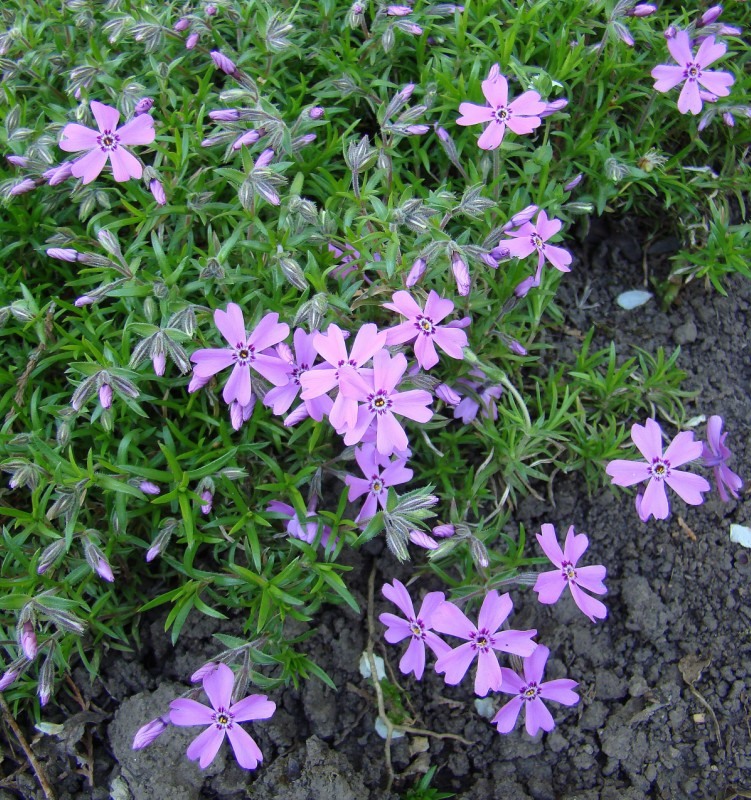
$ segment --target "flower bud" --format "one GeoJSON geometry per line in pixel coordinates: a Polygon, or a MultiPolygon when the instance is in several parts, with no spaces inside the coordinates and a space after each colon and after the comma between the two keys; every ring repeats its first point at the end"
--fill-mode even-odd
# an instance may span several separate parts
{"type": "Polygon", "coordinates": [[[203,665],[191,675],[190,679],[191,683],[197,683],[202,682],[205,678],[216,670],[221,662],[211,661],[203,665]]]}
{"type": "Polygon", "coordinates": [[[75,249],[69,248],[51,248],[46,251],[47,255],[53,258],[69,262],[74,262],[79,261],[80,255],[75,249]]]}
{"type": "Polygon", "coordinates": [[[149,189],[158,205],[165,205],[167,201],[163,185],[158,179],[152,179],[149,183],[149,189]]]}
{"type": "Polygon", "coordinates": [[[186,49],[190,50],[194,49],[198,42],[199,38],[199,34],[193,31],[187,38],[185,44],[186,49]]]}
{"type": "Polygon", "coordinates": [[[52,647],[45,660],[39,673],[38,686],[38,694],[41,706],[45,706],[51,697],[54,686],[54,664],[52,647]]]}
{"type": "Polygon", "coordinates": [[[325,113],[325,108],[318,106],[312,108],[308,111],[308,115],[310,119],[317,120],[321,119],[325,113]]]}
{"type": "Polygon", "coordinates": [[[471,280],[468,265],[459,252],[453,251],[451,259],[451,267],[456,282],[457,290],[460,296],[465,296],[469,295],[471,287],[471,280]]]}
{"type": "MultiPolygon", "coordinates": [[[[504,225],[502,229],[504,232],[514,228],[519,227],[528,222],[532,219],[539,209],[538,205],[531,204],[526,207],[516,214],[504,225]]],[[[491,255],[495,256],[494,251],[491,251],[491,255]]]]}
{"type": "Polygon", "coordinates": [[[420,530],[411,530],[409,534],[409,538],[412,543],[429,550],[434,550],[438,548],[438,543],[429,535],[425,532],[420,530]]]}
{"type": "Polygon", "coordinates": [[[273,149],[267,148],[258,157],[255,162],[254,169],[259,169],[267,167],[270,164],[274,157],[275,153],[273,149]]]}
{"type": "Polygon", "coordinates": [[[17,669],[10,668],[0,676],[0,692],[4,691],[13,684],[18,677],[20,673],[17,669]]]}
{"type": "Polygon", "coordinates": [[[20,645],[24,655],[30,661],[36,657],[38,650],[37,639],[32,621],[25,621],[22,627],[20,635],[20,645]]]}
{"type": "Polygon", "coordinates": [[[139,750],[144,748],[152,743],[166,730],[170,723],[169,716],[165,715],[151,721],[139,729],[135,735],[132,745],[132,750],[139,750]]]}
{"type": "Polygon", "coordinates": [[[570,191],[577,187],[581,182],[583,178],[583,173],[579,173],[579,174],[565,185],[564,188],[565,191],[570,191]]]}
{"type": "Polygon", "coordinates": [[[628,12],[628,16],[639,17],[646,17],[651,15],[657,11],[657,7],[654,4],[640,3],[628,12]]]}
{"type": "Polygon", "coordinates": [[[205,14],[210,17],[211,17],[217,14],[217,7],[212,4],[205,6],[205,14]]]}
{"type": "Polygon", "coordinates": [[[173,25],[173,30],[177,32],[182,32],[186,30],[190,27],[190,20],[186,18],[181,18],[173,25]]]}
{"type": "Polygon", "coordinates": [[[440,538],[448,538],[454,535],[456,531],[454,524],[444,524],[436,526],[432,529],[432,536],[440,538]]]}
{"type": "Polygon", "coordinates": [[[456,391],[446,384],[444,383],[437,386],[435,390],[435,393],[438,398],[450,406],[457,406],[461,400],[461,396],[456,391]]]}
{"type": "Polygon", "coordinates": [[[524,298],[532,288],[539,287],[540,283],[535,276],[530,276],[518,284],[514,291],[514,293],[517,298],[524,298]]]}
{"type": "Polygon", "coordinates": [[[674,25],[670,25],[664,32],[664,37],[669,40],[674,38],[677,34],[678,30],[674,25]]]}
{"type": "Polygon", "coordinates": [[[160,377],[164,375],[165,370],[166,366],[166,356],[164,352],[159,353],[155,353],[152,357],[152,363],[155,374],[160,377]]]}
{"type": "Polygon", "coordinates": [[[155,484],[147,480],[139,482],[138,487],[139,489],[146,494],[154,496],[158,496],[161,492],[160,488],[155,484]]]}
{"type": "Polygon", "coordinates": [[[425,273],[427,266],[427,261],[419,256],[414,262],[405,281],[405,285],[409,288],[417,284],[421,280],[425,273]]]}
{"type": "Polygon", "coordinates": [[[136,116],[146,113],[150,111],[154,104],[153,98],[149,97],[143,97],[136,103],[135,107],[134,112],[136,116]]]}
{"type": "Polygon", "coordinates": [[[107,409],[111,407],[113,394],[112,388],[109,383],[103,383],[99,390],[99,401],[102,408],[107,409]]]}
{"type": "Polygon", "coordinates": [[[200,495],[202,499],[203,503],[200,508],[202,514],[207,515],[211,512],[213,504],[213,495],[209,490],[204,490],[200,495]]]}
{"type": "Polygon", "coordinates": [[[15,166],[22,167],[27,167],[29,164],[29,160],[25,157],[17,155],[9,155],[5,157],[9,163],[15,166]]]}
{"type": "Polygon", "coordinates": [[[36,183],[33,179],[25,178],[10,189],[9,196],[17,196],[31,191],[36,187],[36,183]]]}
{"type": "Polygon", "coordinates": [[[210,55],[216,67],[229,75],[233,75],[237,70],[236,66],[233,61],[219,51],[215,50],[210,52],[210,55]]]}
{"type": "Polygon", "coordinates": [[[715,22],[721,14],[723,10],[722,5],[716,5],[711,7],[706,11],[704,13],[701,18],[700,25],[703,26],[709,25],[715,22]]]}
{"type": "Polygon", "coordinates": [[[470,553],[476,565],[482,568],[487,568],[489,565],[489,559],[487,550],[484,544],[480,540],[473,536],[470,538],[470,553]]]}
{"type": "Polygon", "coordinates": [[[42,551],[37,568],[37,574],[44,574],[54,563],[58,558],[66,549],[66,542],[63,537],[50,544],[42,551]]]}
{"type": "Polygon", "coordinates": [[[242,134],[233,142],[232,146],[233,150],[240,150],[245,145],[253,144],[259,140],[260,136],[259,131],[252,129],[242,134]]]}

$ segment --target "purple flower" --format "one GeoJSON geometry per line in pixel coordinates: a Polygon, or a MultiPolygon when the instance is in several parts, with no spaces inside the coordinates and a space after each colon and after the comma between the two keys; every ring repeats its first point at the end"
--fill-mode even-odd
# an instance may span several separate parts
{"type": "Polygon", "coordinates": [[[147,480],[142,480],[138,485],[139,489],[146,494],[155,496],[160,495],[161,491],[159,487],[152,482],[147,480]]]}
{"type": "Polygon", "coordinates": [[[423,277],[427,267],[427,261],[421,257],[418,257],[413,263],[405,281],[405,285],[410,288],[418,283],[423,277]]]}
{"type": "Polygon", "coordinates": [[[207,725],[206,730],[193,740],[187,751],[189,760],[198,760],[201,768],[206,768],[213,760],[226,735],[229,739],[239,765],[246,769],[255,769],[264,758],[254,739],[238,724],[246,721],[271,718],[277,706],[264,695],[251,695],[231,705],[234,676],[230,667],[223,663],[203,678],[203,687],[213,708],[208,707],[194,700],[183,698],[172,701],[170,705],[170,721],[175,726],[207,725]]]}
{"type": "Polygon", "coordinates": [[[141,178],[143,171],[141,163],[122,145],[145,145],[155,141],[154,119],[147,113],[137,115],[118,130],[117,126],[120,116],[116,108],[92,100],[91,109],[99,128],[99,132],[76,123],[70,123],[62,130],[59,145],[61,149],[67,152],[89,151],[71,164],[72,175],[82,179],[82,184],[88,184],[98,176],[109,159],[112,166],[114,180],[123,182],[133,178],[141,178]]]}
{"type": "Polygon", "coordinates": [[[99,401],[102,408],[107,409],[112,406],[113,392],[111,385],[108,383],[103,383],[99,389],[99,401]]]}
{"type": "Polygon", "coordinates": [[[348,500],[352,502],[366,493],[368,494],[355,521],[359,523],[367,521],[375,515],[379,504],[382,508],[386,508],[386,503],[389,487],[405,483],[411,480],[413,476],[413,470],[406,468],[406,459],[398,459],[388,463],[382,469],[381,458],[373,444],[366,444],[361,447],[355,449],[355,458],[365,478],[359,478],[349,475],[345,476],[345,483],[349,488],[348,500]]]}
{"type": "Polygon", "coordinates": [[[423,600],[419,612],[415,614],[413,603],[405,586],[399,581],[395,579],[392,584],[385,583],[381,589],[385,597],[397,605],[407,619],[403,619],[391,613],[384,613],[379,616],[379,621],[388,627],[383,637],[393,645],[411,636],[409,644],[399,663],[400,671],[405,675],[413,672],[417,681],[422,678],[425,665],[425,644],[429,647],[437,657],[450,652],[450,647],[431,630],[431,620],[436,609],[445,599],[443,592],[432,592],[427,594],[423,600]]]}
{"type": "Polygon", "coordinates": [[[606,471],[615,485],[628,486],[649,480],[641,502],[639,515],[645,521],[652,515],[657,519],[666,519],[669,513],[669,507],[665,486],[665,482],[689,505],[700,505],[703,501],[702,493],[710,490],[710,485],[703,477],[675,468],[702,456],[702,442],[694,442],[694,433],[682,432],[676,436],[663,455],[661,427],[654,419],[647,419],[645,426],[634,424],[631,430],[631,438],[647,462],[638,462],[627,460],[613,460],[607,466],[606,471]]]}
{"type": "Polygon", "coordinates": [[[229,366],[233,365],[233,370],[223,390],[223,400],[229,404],[236,399],[242,407],[250,404],[252,388],[250,371],[251,367],[276,386],[284,385],[288,382],[289,365],[277,357],[262,352],[284,339],[289,333],[289,326],[278,322],[278,313],[267,313],[251,333],[247,335],[242,311],[237,304],[229,303],[225,312],[218,308],[214,314],[215,324],[230,346],[222,349],[201,349],[190,355],[194,365],[194,375],[199,378],[208,378],[229,366]]]}
{"type": "Polygon", "coordinates": [[[674,38],[668,39],[668,49],[679,66],[669,65],[658,65],[650,72],[655,81],[654,89],[665,93],[685,81],[678,100],[678,110],[682,113],[690,112],[695,115],[702,110],[702,99],[700,95],[699,84],[716,96],[723,97],[729,95],[729,88],[734,82],[734,76],[727,72],[706,72],[705,68],[725,54],[727,48],[724,43],[715,44],[715,36],[710,36],[702,42],[695,57],[692,52],[690,39],[687,31],[679,31],[674,38]]]}
{"type": "Polygon", "coordinates": [[[503,388],[500,384],[494,385],[487,384],[486,376],[479,369],[473,369],[470,373],[476,380],[460,378],[453,388],[441,383],[436,389],[436,395],[447,404],[454,407],[454,419],[460,419],[465,424],[472,422],[480,412],[481,417],[496,421],[498,414],[496,401],[500,398],[503,392],[503,388]]]}
{"type": "Polygon", "coordinates": [[[438,658],[435,666],[437,673],[445,673],[445,682],[454,685],[460,683],[476,656],[478,663],[474,686],[476,695],[485,696],[490,691],[500,691],[502,684],[501,670],[495,651],[500,650],[522,656],[531,655],[536,645],[530,640],[538,631],[499,630],[514,606],[508,593],[500,595],[494,589],[486,595],[480,610],[477,627],[473,624],[459,608],[450,602],[444,602],[433,612],[432,623],[434,630],[467,640],[465,643],[438,658]]]}
{"type": "Polygon", "coordinates": [[[333,427],[338,431],[350,428],[356,424],[358,411],[356,399],[343,393],[341,387],[341,381],[345,375],[358,375],[364,366],[377,352],[382,350],[386,341],[386,332],[378,332],[376,325],[371,323],[362,326],[356,335],[350,353],[347,352],[344,333],[337,325],[331,323],[325,334],[315,333],[313,340],[314,348],[330,366],[304,372],[299,376],[302,389],[301,398],[307,402],[322,396],[339,384],[340,390],[329,412],[329,419],[333,427]]]}
{"type": "MultiPolygon", "coordinates": [[[[311,369],[318,371],[326,369],[326,365],[319,365],[313,366],[317,355],[313,342],[318,332],[307,333],[302,329],[296,329],[293,336],[294,346],[294,355],[287,345],[278,345],[277,351],[283,359],[289,363],[291,370],[286,384],[275,387],[268,391],[264,399],[264,405],[271,407],[275,415],[281,415],[287,412],[301,388],[301,376],[311,369]],[[285,348],[283,356],[281,350],[285,348]]],[[[318,421],[331,411],[332,402],[328,396],[322,395],[313,399],[304,401],[309,416],[318,421]]]]}
{"type": "Polygon", "coordinates": [[[170,720],[167,714],[150,721],[136,732],[132,745],[133,750],[143,749],[155,741],[168,727],[170,720]]]}
{"type": "Polygon", "coordinates": [[[542,123],[539,114],[545,110],[546,105],[536,91],[527,91],[509,103],[508,98],[508,83],[505,77],[498,72],[498,65],[494,65],[488,78],[482,82],[482,91],[489,105],[483,106],[466,102],[460,104],[459,109],[462,116],[457,119],[457,124],[465,126],[488,122],[490,123],[478,140],[478,145],[481,149],[492,150],[500,146],[507,126],[516,134],[529,134],[542,123]]]}
{"type": "Polygon", "coordinates": [[[25,657],[29,660],[34,660],[38,651],[38,646],[37,639],[32,621],[26,621],[22,627],[20,637],[20,645],[25,657]]]}
{"type": "Polygon", "coordinates": [[[460,296],[468,296],[471,289],[471,278],[468,265],[466,261],[459,252],[453,250],[451,258],[451,266],[457,287],[457,291],[460,296]]]}
{"type": "Polygon", "coordinates": [[[20,673],[17,669],[9,669],[0,676],[0,692],[5,691],[8,687],[12,685],[18,677],[20,673]]]}
{"type": "Polygon", "coordinates": [[[386,345],[400,344],[416,339],[414,350],[418,362],[423,369],[429,370],[440,361],[435,348],[436,344],[451,357],[461,360],[463,356],[462,348],[466,347],[468,343],[467,337],[463,330],[436,324],[454,311],[454,303],[448,299],[442,299],[436,292],[431,290],[423,310],[408,292],[402,290],[394,293],[391,302],[382,305],[388,309],[407,317],[407,321],[387,330],[386,345]]]}
{"type": "Polygon", "coordinates": [[[207,515],[211,512],[213,505],[213,496],[212,492],[208,490],[202,491],[200,496],[202,500],[202,504],[200,508],[202,514],[207,515]]]}
{"type": "Polygon", "coordinates": [[[196,32],[192,32],[187,38],[185,42],[185,47],[190,50],[194,49],[197,44],[199,40],[199,34],[196,32]]]}
{"type": "Polygon", "coordinates": [[[547,660],[550,652],[548,648],[539,644],[532,654],[524,660],[524,679],[513,670],[505,668],[501,669],[503,684],[502,692],[517,695],[501,708],[491,721],[500,733],[509,733],[513,728],[523,706],[525,710],[525,723],[528,734],[532,737],[541,729],[549,733],[556,724],[542,700],[550,700],[569,706],[577,704],[580,698],[573,690],[578,686],[577,682],[569,679],[563,679],[541,682],[547,660]]]}
{"type": "Polygon", "coordinates": [[[703,444],[702,455],[704,465],[713,469],[715,483],[721,498],[725,502],[729,500],[726,487],[735,499],[739,498],[738,491],[742,488],[743,480],[726,465],[726,461],[733,455],[724,443],[728,432],[722,433],[723,421],[720,416],[714,415],[709,418],[707,425],[707,442],[703,444]]]}
{"type": "Polygon", "coordinates": [[[140,115],[146,113],[150,111],[154,104],[153,98],[149,97],[142,97],[136,104],[134,110],[134,115],[140,115]]]}
{"type": "MultiPolygon", "coordinates": [[[[299,518],[296,511],[291,505],[278,501],[271,501],[266,509],[268,512],[281,514],[287,517],[289,521],[286,526],[287,533],[293,537],[311,544],[315,541],[320,526],[316,518],[316,512],[317,501],[314,496],[308,504],[306,520],[303,524],[299,518]]],[[[330,526],[322,525],[321,542],[324,547],[328,546],[331,530],[330,526]]]]}
{"type": "MultiPolygon", "coordinates": [[[[549,220],[545,211],[540,211],[537,217],[536,223],[526,222],[516,231],[509,231],[510,239],[501,239],[498,248],[506,249],[511,257],[524,258],[537,250],[538,256],[538,265],[534,280],[539,284],[542,270],[545,260],[549,261],[555,268],[562,272],[569,272],[572,256],[566,249],[546,243],[549,239],[560,231],[562,224],[560,220],[554,218],[549,220]]],[[[490,255],[495,255],[493,250],[490,255]]]]}
{"type": "Polygon", "coordinates": [[[149,182],[149,189],[158,205],[165,205],[167,201],[163,185],[156,177],[149,182]]]}
{"type": "Polygon", "coordinates": [[[395,451],[404,450],[408,447],[408,440],[405,432],[395,415],[400,415],[424,424],[431,419],[433,412],[428,406],[432,401],[431,393],[423,390],[396,391],[396,387],[407,368],[407,358],[401,353],[392,358],[386,350],[381,350],[373,356],[373,374],[367,379],[351,370],[343,375],[340,392],[362,402],[357,411],[356,423],[345,434],[344,441],[346,445],[354,445],[361,441],[369,426],[374,423],[376,428],[376,446],[379,453],[389,455],[395,451]]]}
{"type": "Polygon", "coordinates": [[[607,616],[607,609],[604,604],[582,591],[586,589],[597,594],[605,594],[607,590],[603,583],[606,573],[606,567],[599,565],[576,568],[576,564],[588,546],[588,537],[584,534],[575,534],[574,525],[570,526],[566,537],[563,552],[559,546],[553,524],[541,524],[541,534],[537,534],[537,540],[548,558],[558,569],[540,574],[533,588],[538,594],[538,601],[544,604],[553,604],[557,602],[567,584],[574,600],[579,609],[594,622],[607,616]]]}

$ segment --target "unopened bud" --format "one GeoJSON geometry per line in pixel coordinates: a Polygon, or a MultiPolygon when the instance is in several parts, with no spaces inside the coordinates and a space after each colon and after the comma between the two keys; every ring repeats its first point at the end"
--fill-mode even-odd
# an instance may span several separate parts
{"type": "Polygon", "coordinates": [[[182,32],[186,30],[190,27],[190,20],[186,18],[181,18],[173,25],[173,30],[177,32],[182,32]]]}
{"type": "Polygon", "coordinates": [[[203,502],[200,508],[202,514],[207,515],[211,512],[213,504],[213,495],[210,491],[206,490],[201,493],[201,497],[203,502]]]}
{"type": "Polygon", "coordinates": [[[151,721],[139,729],[135,735],[132,745],[132,750],[139,750],[144,748],[152,743],[166,730],[170,723],[169,715],[164,715],[151,721]]]}
{"type": "Polygon", "coordinates": [[[149,189],[158,205],[165,205],[167,201],[163,185],[158,179],[152,179],[149,183],[149,189]]]}
{"type": "Polygon", "coordinates": [[[139,489],[146,494],[154,496],[158,496],[161,492],[160,488],[152,482],[147,480],[139,482],[138,487],[139,489]]]}
{"type": "Polygon", "coordinates": [[[628,12],[628,16],[639,17],[646,17],[652,15],[657,11],[657,7],[652,4],[640,3],[628,12]]]}
{"type": "MultiPolygon", "coordinates": [[[[539,207],[537,205],[531,204],[526,207],[516,214],[504,225],[502,229],[504,232],[514,228],[519,227],[530,221],[538,211],[539,207]]],[[[491,252],[492,255],[497,258],[492,250],[491,252]]]]}
{"type": "Polygon", "coordinates": [[[424,275],[427,267],[427,261],[419,256],[413,263],[405,282],[406,287],[410,288],[418,283],[424,275]]]}
{"type": "Polygon", "coordinates": [[[429,535],[425,532],[420,530],[412,530],[409,534],[409,538],[412,543],[429,550],[434,550],[438,548],[439,544],[429,535]]]}
{"type": "Polygon", "coordinates": [[[457,291],[460,296],[465,296],[469,295],[471,287],[471,280],[468,266],[466,262],[457,251],[453,251],[451,259],[451,267],[456,283],[457,291]]]}
{"type": "Polygon", "coordinates": [[[454,535],[456,531],[455,526],[451,524],[444,524],[436,526],[432,529],[432,536],[440,538],[448,538],[454,535]]]}
{"type": "Polygon", "coordinates": [[[438,398],[447,404],[453,406],[458,405],[461,400],[461,396],[456,391],[446,384],[439,384],[436,388],[435,393],[438,398]]]}
{"type": "Polygon", "coordinates": [[[308,111],[308,115],[310,119],[317,120],[321,119],[325,113],[325,108],[318,106],[312,108],[308,111]]]}
{"type": "Polygon", "coordinates": [[[190,50],[194,49],[197,44],[199,40],[199,33],[193,32],[186,38],[185,45],[186,49],[190,50]]]}
{"type": "Polygon", "coordinates": [[[31,661],[36,657],[38,650],[37,639],[32,621],[25,621],[22,627],[20,635],[20,645],[25,657],[31,661]]]}
{"type": "Polygon", "coordinates": [[[154,102],[153,98],[149,97],[143,97],[136,103],[135,107],[134,112],[136,116],[149,112],[153,106],[154,102]]]}
{"type": "Polygon", "coordinates": [[[99,401],[102,408],[106,409],[111,407],[112,403],[113,393],[111,385],[108,383],[103,383],[99,390],[99,401]]]}
{"type": "Polygon", "coordinates": [[[704,13],[701,18],[700,25],[703,26],[709,25],[715,22],[721,14],[723,10],[722,5],[716,5],[711,7],[706,11],[704,13]]]}
{"type": "Polygon", "coordinates": [[[71,248],[51,248],[46,251],[47,255],[53,258],[69,262],[75,262],[79,260],[80,254],[75,250],[71,248]]]}
{"type": "Polygon", "coordinates": [[[260,137],[259,131],[252,129],[242,134],[233,142],[232,146],[233,150],[240,150],[243,146],[252,144],[258,141],[260,137]]]}
{"type": "Polygon", "coordinates": [[[233,61],[219,51],[215,50],[210,52],[210,55],[216,67],[229,75],[233,75],[237,70],[236,66],[233,61]]]}
{"type": "Polygon", "coordinates": [[[54,669],[53,650],[51,647],[39,673],[38,686],[38,694],[41,706],[45,706],[51,697],[54,686],[54,669]]]}
{"type": "Polygon", "coordinates": [[[14,683],[18,677],[20,673],[18,669],[9,668],[0,677],[0,692],[4,691],[14,683]]]}
{"type": "Polygon", "coordinates": [[[44,574],[54,563],[66,549],[66,542],[63,537],[50,544],[42,551],[37,569],[37,574],[44,574]]]}
{"type": "Polygon", "coordinates": [[[470,552],[473,560],[480,568],[487,568],[489,565],[489,559],[487,550],[484,544],[480,540],[473,536],[470,540],[470,552]]]}
{"type": "Polygon", "coordinates": [[[564,188],[565,191],[570,191],[577,187],[581,182],[583,178],[583,173],[579,173],[579,174],[565,185],[564,188]]]}

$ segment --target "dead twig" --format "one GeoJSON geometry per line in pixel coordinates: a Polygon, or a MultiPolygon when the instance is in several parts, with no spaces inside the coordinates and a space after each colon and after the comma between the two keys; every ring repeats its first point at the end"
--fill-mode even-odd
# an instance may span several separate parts
{"type": "Polygon", "coordinates": [[[46,800],[55,800],[56,796],[48,781],[45,773],[39,761],[37,760],[20,728],[16,722],[2,694],[0,692],[0,707],[2,711],[4,719],[13,732],[18,742],[25,754],[28,761],[31,766],[43,792],[46,800]]]}

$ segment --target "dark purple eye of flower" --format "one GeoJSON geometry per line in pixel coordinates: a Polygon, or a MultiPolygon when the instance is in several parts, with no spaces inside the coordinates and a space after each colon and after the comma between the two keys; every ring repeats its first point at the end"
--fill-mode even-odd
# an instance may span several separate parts
{"type": "Polygon", "coordinates": [[[568,580],[572,580],[576,578],[576,571],[572,564],[564,561],[562,565],[562,573],[564,578],[568,580]]]}
{"type": "Polygon", "coordinates": [[[371,485],[371,489],[373,493],[377,494],[381,492],[383,488],[383,482],[379,479],[375,479],[371,485]]]}
{"type": "Polygon", "coordinates": [[[426,335],[430,335],[434,333],[434,326],[432,321],[429,317],[418,316],[417,319],[416,324],[419,330],[426,335]]]}
{"type": "Polygon", "coordinates": [[[410,629],[414,637],[419,638],[424,638],[424,623],[420,620],[413,620],[410,624],[410,629]]]}
{"type": "Polygon", "coordinates": [[[509,116],[508,108],[502,107],[495,109],[494,115],[497,122],[501,123],[505,123],[509,116]]]}
{"type": "Polygon", "coordinates": [[[523,698],[528,701],[534,700],[538,696],[540,692],[539,688],[536,683],[533,682],[528,685],[522,693],[523,698]]]}
{"type": "Polygon", "coordinates": [[[221,728],[225,728],[231,725],[231,716],[225,709],[221,708],[216,711],[214,718],[217,726],[221,728]]]}
{"type": "Polygon", "coordinates": [[[488,630],[484,629],[474,633],[471,637],[470,641],[472,641],[474,648],[483,651],[487,651],[493,643],[493,640],[488,630]]]}
{"type": "Polygon", "coordinates": [[[694,79],[698,77],[700,71],[698,67],[691,65],[687,70],[687,77],[694,79]]]}
{"type": "Polygon", "coordinates": [[[544,247],[544,243],[542,239],[539,234],[532,234],[532,241],[536,248],[540,249],[544,247]]]}
{"type": "Polygon", "coordinates": [[[105,131],[98,139],[100,145],[103,149],[108,150],[112,150],[116,148],[118,137],[113,134],[109,131],[105,131]]]}
{"type": "Polygon", "coordinates": [[[650,468],[651,475],[658,480],[662,480],[670,475],[670,463],[664,460],[655,458],[650,468]]]}
{"type": "Polygon", "coordinates": [[[249,356],[249,351],[245,348],[241,348],[238,353],[238,357],[243,360],[246,360],[249,356]]]}

